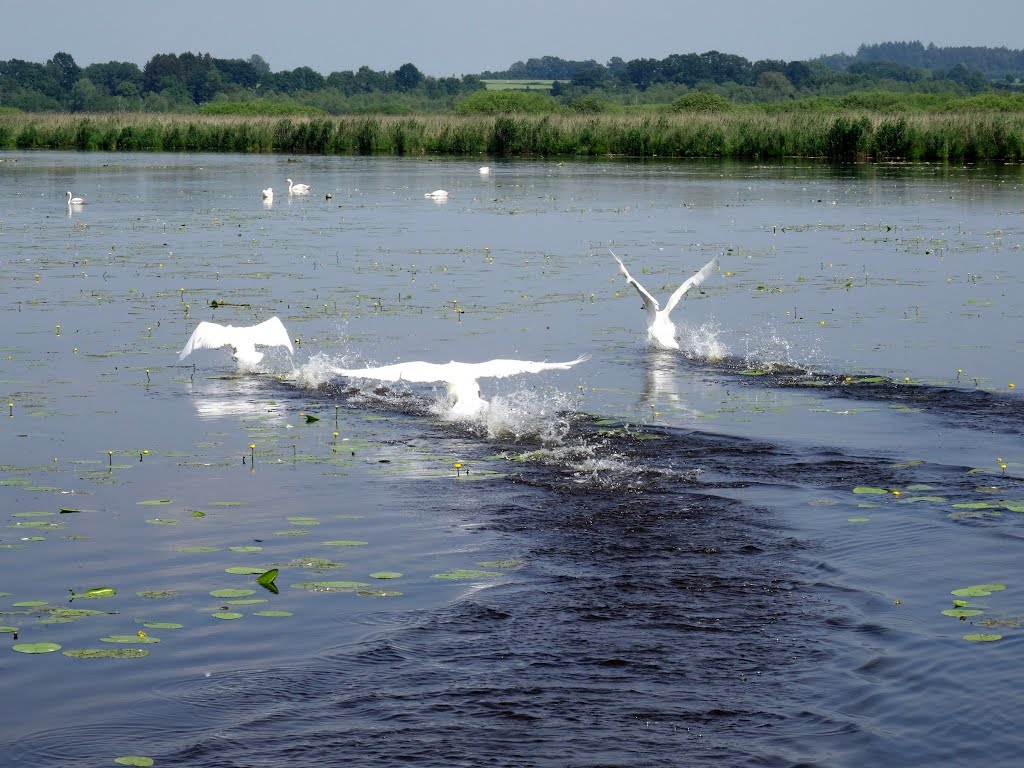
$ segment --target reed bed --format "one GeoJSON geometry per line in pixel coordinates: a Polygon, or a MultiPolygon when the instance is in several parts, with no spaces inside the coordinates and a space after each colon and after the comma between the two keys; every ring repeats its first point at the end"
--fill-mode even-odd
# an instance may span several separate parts
{"type": "Polygon", "coordinates": [[[94,151],[171,151],[305,154],[464,155],[574,157],[604,156],[686,158],[752,158],[816,157],[846,161],[867,160],[1024,162],[1024,113],[985,111],[966,113],[883,113],[856,111],[825,113],[767,113],[753,110],[724,113],[674,113],[635,115],[529,115],[292,117],[125,114],[0,114],[0,149],[46,149],[94,151]]]}

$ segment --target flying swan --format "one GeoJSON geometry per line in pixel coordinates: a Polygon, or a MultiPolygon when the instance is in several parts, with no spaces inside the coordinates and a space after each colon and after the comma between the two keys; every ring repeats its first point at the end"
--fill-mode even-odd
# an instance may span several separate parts
{"type": "Polygon", "coordinates": [[[452,416],[466,418],[473,417],[485,411],[490,405],[481,395],[478,378],[501,378],[526,373],[536,373],[553,369],[565,370],[589,359],[589,355],[584,355],[574,360],[563,362],[538,362],[525,360],[497,359],[479,363],[452,362],[445,364],[414,361],[379,367],[356,369],[332,368],[335,374],[351,378],[371,379],[394,382],[441,382],[445,384],[452,416]]]}
{"type": "Polygon", "coordinates": [[[310,186],[307,184],[293,184],[292,180],[290,178],[286,179],[288,185],[288,189],[289,195],[304,195],[310,193],[310,186]]]}
{"type": "Polygon", "coordinates": [[[76,205],[83,205],[86,201],[81,197],[73,197],[71,191],[66,191],[67,203],[68,206],[76,205]]]}
{"type": "Polygon", "coordinates": [[[257,351],[255,346],[282,346],[288,349],[290,354],[295,354],[292,342],[283,324],[278,317],[274,316],[258,325],[237,327],[205,321],[199,323],[179,355],[179,359],[183,359],[193,351],[201,349],[216,349],[230,346],[233,351],[233,357],[242,367],[253,367],[263,359],[264,353],[257,351]]]}
{"type": "Polygon", "coordinates": [[[659,302],[639,283],[630,275],[623,263],[616,254],[609,249],[627,283],[633,286],[641,296],[646,314],[648,343],[653,346],[668,349],[678,350],[680,347],[675,337],[676,329],[669,316],[678,303],[690,289],[700,286],[712,273],[718,269],[719,261],[717,256],[709,262],[674,291],[669,298],[664,309],[660,308],[659,302]]]}

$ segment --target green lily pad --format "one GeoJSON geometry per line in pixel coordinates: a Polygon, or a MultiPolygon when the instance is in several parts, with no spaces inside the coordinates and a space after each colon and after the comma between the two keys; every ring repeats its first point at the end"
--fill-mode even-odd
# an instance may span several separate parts
{"type": "Polygon", "coordinates": [[[404,575],[400,572],[388,571],[377,571],[368,575],[372,578],[379,579],[392,579],[399,578],[404,575]]]}
{"type": "Polygon", "coordinates": [[[159,643],[160,639],[146,635],[133,634],[131,635],[112,635],[100,638],[100,641],[105,642],[119,644],[130,644],[134,643],[151,644],[159,643]]]}
{"type": "Polygon", "coordinates": [[[952,609],[946,609],[940,612],[944,615],[959,618],[964,618],[974,616],[981,615],[984,611],[976,609],[958,608],[954,608],[952,609]]]}
{"type": "Polygon", "coordinates": [[[225,569],[225,572],[238,575],[257,575],[262,574],[265,570],[264,568],[257,566],[232,566],[225,569]]]}
{"type": "Polygon", "coordinates": [[[401,592],[392,590],[372,589],[363,589],[357,591],[356,595],[363,597],[390,597],[403,596],[401,592]]]}
{"type": "Polygon", "coordinates": [[[25,601],[20,601],[11,604],[15,607],[39,607],[47,605],[47,601],[35,600],[29,600],[25,601]]]}
{"type": "Polygon", "coordinates": [[[145,622],[142,626],[153,629],[178,629],[183,628],[184,625],[176,622],[145,622]]]}
{"type": "Polygon", "coordinates": [[[848,518],[848,522],[857,523],[862,523],[870,521],[870,518],[866,517],[852,517],[848,518]]]}
{"type": "Polygon", "coordinates": [[[246,597],[250,595],[255,594],[255,590],[249,589],[227,588],[210,591],[209,594],[214,597],[221,598],[233,598],[246,597]]]}
{"type": "Polygon", "coordinates": [[[987,596],[994,592],[1001,591],[1006,589],[1005,585],[999,584],[981,584],[953,590],[951,594],[961,597],[968,597],[987,596]]]}
{"type": "Polygon", "coordinates": [[[188,546],[178,548],[176,551],[183,553],[206,553],[219,551],[219,547],[209,546],[188,546]]]}
{"type": "Polygon", "coordinates": [[[136,648],[128,648],[116,649],[71,649],[63,651],[63,655],[76,658],[139,658],[147,656],[151,653],[148,650],[136,648]]]}
{"type": "Polygon", "coordinates": [[[448,572],[433,575],[432,578],[457,580],[487,578],[499,577],[503,575],[501,572],[471,569],[455,569],[448,572]]]}
{"type": "Polygon", "coordinates": [[[111,587],[101,587],[89,589],[82,593],[77,593],[71,590],[72,597],[76,599],[98,599],[112,596],[116,594],[116,589],[111,587]]]}
{"type": "Polygon", "coordinates": [[[504,559],[506,560],[486,561],[481,561],[476,564],[484,568],[514,568],[522,565],[524,561],[520,559],[504,559]]]}
{"type": "Polygon", "coordinates": [[[302,589],[313,591],[335,592],[346,591],[353,591],[357,589],[368,587],[368,584],[354,581],[312,581],[292,584],[291,588],[302,589]]]}
{"type": "Polygon", "coordinates": [[[326,541],[321,543],[327,546],[345,546],[349,547],[364,546],[368,544],[368,541],[348,540],[335,540],[331,541],[326,541]]]}
{"type": "Polygon", "coordinates": [[[290,516],[286,519],[293,524],[305,526],[312,526],[319,525],[320,521],[314,517],[290,516]]]}
{"type": "Polygon", "coordinates": [[[883,488],[864,486],[857,486],[852,489],[854,494],[888,494],[887,490],[883,488]]]}
{"type": "Polygon", "coordinates": [[[246,553],[250,553],[259,552],[263,550],[263,546],[248,545],[246,546],[235,546],[229,547],[230,551],[246,553]]]}
{"type": "Polygon", "coordinates": [[[151,506],[162,505],[171,503],[171,499],[150,499],[137,502],[137,505],[151,506]]]}
{"type": "Polygon", "coordinates": [[[253,615],[267,617],[289,617],[295,615],[291,612],[282,610],[264,610],[260,611],[256,611],[253,615]]]}
{"type": "Polygon", "coordinates": [[[0,633],[13,633],[18,631],[18,627],[6,626],[0,626],[0,633]]]}
{"type": "Polygon", "coordinates": [[[211,614],[212,617],[223,620],[234,620],[242,618],[243,614],[235,612],[227,611],[219,611],[211,614]]]}
{"type": "Polygon", "coordinates": [[[268,570],[260,575],[256,580],[259,585],[267,585],[273,583],[279,573],[279,569],[275,569],[268,570]]]}
{"type": "Polygon", "coordinates": [[[114,762],[121,765],[132,766],[146,767],[155,765],[153,759],[145,756],[136,756],[122,756],[115,759],[114,762]]]}
{"type": "Polygon", "coordinates": [[[33,654],[39,654],[52,652],[60,650],[63,647],[55,643],[45,642],[39,642],[35,643],[23,643],[12,646],[12,650],[20,653],[33,654]]]}
{"type": "Polygon", "coordinates": [[[963,635],[963,639],[972,642],[994,642],[1002,639],[1004,635],[998,634],[971,633],[963,635]]]}

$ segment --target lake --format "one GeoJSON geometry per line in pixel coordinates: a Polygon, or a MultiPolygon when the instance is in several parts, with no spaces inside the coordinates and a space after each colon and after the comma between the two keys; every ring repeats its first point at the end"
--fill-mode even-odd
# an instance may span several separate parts
{"type": "Polygon", "coordinates": [[[1024,170],[1019,166],[862,165],[450,159],[0,152],[1,421],[0,426],[0,672],[6,684],[0,755],[17,767],[113,765],[118,757],[147,756],[158,766],[432,765],[441,766],[814,766],[1015,764],[1024,745],[1014,707],[1022,681],[1024,434],[1024,170]],[[570,369],[479,380],[490,407],[477,418],[452,418],[442,384],[348,379],[332,370],[412,361],[570,360],[590,356],[570,369]],[[254,370],[239,370],[226,348],[177,356],[199,321],[249,326],[274,316],[283,320],[296,352],[273,346],[254,370]],[[660,300],[715,256],[720,269],[675,308],[679,351],[648,349],[641,300],[619,272],[609,250],[660,300]],[[312,185],[308,196],[288,196],[286,178],[312,185]],[[87,202],[69,209],[67,190],[87,202]]]}

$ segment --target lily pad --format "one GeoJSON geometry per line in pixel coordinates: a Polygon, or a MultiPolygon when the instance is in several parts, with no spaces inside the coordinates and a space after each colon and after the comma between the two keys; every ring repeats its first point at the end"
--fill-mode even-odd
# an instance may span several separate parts
{"type": "Polygon", "coordinates": [[[270,609],[253,612],[255,616],[272,617],[289,617],[294,615],[292,612],[283,610],[268,610],[270,609]]]}
{"type": "Polygon", "coordinates": [[[888,494],[887,490],[883,488],[864,486],[857,486],[852,489],[854,494],[888,494]]]}
{"type": "Polygon", "coordinates": [[[263,550],[263,546],[250,545],[245,546],[235,546],[229,547],[230,551],[246,553],[250,553],[259,552],[263,550]]]}
{"type": "Polygon", "coordinates": [[[150,499],[137,502],[137,505],[151,506],[162,505],[171,503],[171,499],[150,499]]]}
{"type": "Polygon", "coordinates": [[[157,525],[173,525],[178,523],[178,520],[174,519],[158,518],[148,519],[145,521],[150,524],[157,525]]]}
{"type": "Polygon", "coordinates": [[[963,635],[963,639],[972,642],[994,642],[1002,639],[1004,635],[998,634],[971,633],[963,635]]]}
{"type": "Polygon", "coordinates": [[[114,762],[121,765],[146,767],[155,765],[153,759],[145,756],[136,756],[122,756],[115,759],[114,762]]]}
{"type": "Polygon", "coordinates": [[[98,599],[112,596],[116,594],[116,589],[111,587],[100,587],[86,590],[85,592],[77,593],[71,590],[72,598],[77,599],[98,599]]]}
{"type": "Polygon", "coordinates": [[[145,622],[142,626],[153,629],[178,629],[183,628],[184,625],[176,622],[145,622]]]}
{"type": "Polygon", "coordinates": [[[227,611],[219,611],[211,614],[212,617],[223,620],[234,620],[242,618],[243,614],[235,612],[227,611]]]}
{"type": "Polygon", "coordinates": [[[941,611],[943,615],[959,618],[963,618],[980,615],[984,612],[982,610],[965,608],[954,608],[941,611]]]}
{"type": "Polygon", "coordinates": [[[225,572],[238,575],[258,575],[263,573],[265,569],[259,566],[232,566],[225,569],[225,572]]]}
{"type": "Polygon", "coordinates": [[[209,546],[188,546],[177,548],[177,551],[183,553],[206,553],[219,551],[219,547],[209,546]]]}
{"type": "Polygon", "coordinates": [[[400,572],[388,571],[377,571],[368,575],[372,578],[379,579],[392,579],[399,578],[404,575],[400,572]]]}
{"type": "Polygon", "coordinates": [[[12,646],[12,650],[20,653],[33,654],[37,654],[48,653],[60,650],[63,647],[55,643],[47,642],[39,642],[35,643],[23,643],[12,646]]]}
{"type": "Polygon", "coordinates": [[[100,638],[100,641],[105,642],[119,644],[129,644],[133,643],[152,644],[159,643],[160,639],[146,635],[137,634],[127,635],[112,635],[100,638]]]}
{"type": "Polygon", "coordinates": [[[368,541],[350,540],[335,540],[331,541],[326,541],[321,543],[327,546],[344,546],[349,547],[364,546],[368,544],[368,541]]]}
{"type": "Polygon", "coordinates": [[[999,584],[981,584],[953,590],[951,594],[961,597],[980,596],[987,596],[994,592],[1001,591],[1006,589],[1005,585],[999,584]]]}
{"type": "Polygon", "coordinates": [[[365,583],[353,581],[312,581],[292,584],[291,588],[304,589],[311,591],[328,591],[333,592],[352,591],[370,586],[365,583]]]}
{"type": "Polygon", "coordinates": [[[209,594],[214,597],[221,598],[235,598],[246,597],[250,595],[255,594],[255,590],[250,589],[230,588],[212,590],[209,594]]]}
{"type": "Polygon", "coordinates": [[[448,572],[432,575],[433,578],[458,580],[500,577],[503,573],[493,571],[470,569],[455,569],[448,572]]]}
{"type": "Polygon", "coordinates": [[[139,658],[147,656],[151,653],[148,650],[136,648],[110,649],[71,649],[63,651],[63,655],[76,658],[139,658]]]}

